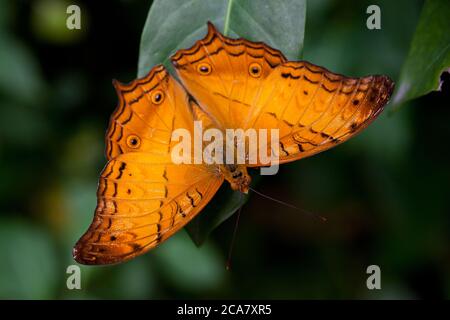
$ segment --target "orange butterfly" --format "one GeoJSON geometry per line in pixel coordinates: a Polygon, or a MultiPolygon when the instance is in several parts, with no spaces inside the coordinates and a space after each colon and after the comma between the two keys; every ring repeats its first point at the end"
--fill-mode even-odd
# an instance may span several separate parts
{"type": "Polygon", "coordinates": [[[177,51],[171,58],[183,86],[161,65],[154,67],[146,77],[134,81],[127,85],[114,82],[119,98],[118,106],[112,115],[106,137],[106,154],[109,161],[100,176],[97,194],[98,199],[94,219],[88,230],[75,245],[73,255],[77,262],[85,264],[107,264],[125,261],[142,254],[167,239],[194,218],[212,198],[225,179],[230,183],[232,189],[247,193],[251,180],[246,168],[261,166],[261,164],[174,164],[169,155],[176,142],[172,140],[172,132],[180,127],[193,132],[193,121],[202,121],[204,128],[216,128],[222,131],[229,128],[279,129],[279,163],[289,162],[321,152],[347,140],[361,131],[378,116],[390,98],[394,85],[387,76],[371,76],[360,78],[349,78],[304,61],[288,61],[281,52],[263,43],[225,37],[209,22],[206,38],[196,42],[192,48],[177,51]]]}

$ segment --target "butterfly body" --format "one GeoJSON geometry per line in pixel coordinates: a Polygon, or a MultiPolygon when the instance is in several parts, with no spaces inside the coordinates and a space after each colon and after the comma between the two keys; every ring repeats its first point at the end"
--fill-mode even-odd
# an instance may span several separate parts
{"type": "MultiPolygon", "coordinates": [[[[387,76],[371,76],[360,78],[346,77],[305,61],[288,61],[281,52],[263,43],[225,37],[208,23],[208,34],[191,48],[179,51],[170,58],[182,83],[171,76],[163,66],[155,66],[148,75],[129,84],[114,83],[119,99],[119,103],[111,118],[106,137],[106,155],[108,161],[99,178],[95,215],[90,227],[74,247],[73,254],[76,261],[85,264],[108,264],[122,262],[143,254],[167,239],[194,218],[208,203],[225,180],[229,182],[232,189],[247,193],[251,182],[246,168],[266,166],[262,161],[248,162],[250,152],[246,153],[244,162],[212,164],[201,161],[194,155],[184,163],[173,162],[173,152],[179,143],[172,134],[178,130],[195,134],[195,123],[200,122],[205,129],[214,129],[225,134],[227,129],[256,130],[277,130],[280,139],[270,139],[267,150],[263,150],[267,155],[276,148],[279,156],[274,164],[290,162],[322,152],[344,142],[362,131],[381,113],[393,90],[393,83],[387,76]]],[[[186,145],[195,149],[195,141],[186,145]]]]}
{"type": "Polygon", "coordinates": [[[251,178],[247,171],[247,167],[244,165],[226,164],[228,165],[219,165],[220,171],[223,175],[225,180],[227,180],[230,184],[230,186],[233,190],[242,192],[246,194],[248,193],[249,187],[251,182],[251,178]]]}

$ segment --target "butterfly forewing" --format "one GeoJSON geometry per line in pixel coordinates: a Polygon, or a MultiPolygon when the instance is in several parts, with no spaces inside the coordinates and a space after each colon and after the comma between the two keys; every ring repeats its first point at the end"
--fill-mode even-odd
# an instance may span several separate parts
{"type": "Polygon", "coordinates": [[[315,154],[347,140],[361,131],[379,114],[388,101],[393,90],[393,83],[387,76],[371,76],[360,78],[353,78],[333,73],[326,69],[304,61],[295,62],[287,61],[280,51],[271,48],[263,43],[253,42],[243,39],[231,39],[224,36],[209,23],[207,36],[189,49],[179,51],[172,57],[172,61],[185,87],[197,100],[205,111],[217,120],[222,128],[263,129],[279,129],[280,143],[277,152],[280,156],[279,163],[291,161],[315,154]]]}
{"type": "Polygon", "coordinates": [[[257,97],[265,80],[273,69],[287,60],[280,51],[271,48],[263,43],[251,42],[244,39],[233,39],[223,36],[212,24],[208,24],[208,33],[205,38],[197,42],[192,48],[178,51],[171,59],[184,85],[206,111],[224,128],[242,128],[242,115],[248,113],[252,104],[257,97]],[[206,68],[207,72],[202,72],[202,68],[206,68]]]}

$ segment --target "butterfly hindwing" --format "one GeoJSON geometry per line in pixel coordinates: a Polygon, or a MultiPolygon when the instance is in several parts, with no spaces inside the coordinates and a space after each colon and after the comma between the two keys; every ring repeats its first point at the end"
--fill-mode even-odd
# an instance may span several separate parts
{"type": "Polygon", "coordinates": [[[141,153],[137,152],[120,155],[108,163],[101,174],[97,195],[97,206],[92,224],[76,245],[74,251],[74,256],[77,261],[84,264],[107,264],[125,261],[146,252],[165,240],[181,228],[195,216],[210,200],[222,183],[223,179],[212,175],[210,171],[200,165],[174,165],[169,158],[149,153],[141,153]]]}

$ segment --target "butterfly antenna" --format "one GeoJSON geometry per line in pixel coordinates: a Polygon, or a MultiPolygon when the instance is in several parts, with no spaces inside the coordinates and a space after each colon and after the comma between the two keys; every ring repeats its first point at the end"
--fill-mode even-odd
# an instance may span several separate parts
{"type": "Polygon", "coordinates": [[[299,211],[305,214],[319,218],[321,221],[326,222],[327,220],[326,218],[322,216],[297,207],[293,205],[280,200],[274,198],[264,194],[250,187],[248,189],[259,195],[267,199],[271,200],[288,207],[299,211]]]}
{"type": "MultiPolygon", "coordinates": [[[[232,253],[234,245],[235,240],[237,233],[239,222],[240,217],[243,205],[239,208],[237,215],[236,222],[234,228],[232,237],[229,250],[228,255],[226,266],[226,269],[229,271],[231,268],[232,253]]],[[[242,192],[240,195],[240,201],[238,202],[241,202],[242,196],[242,192]]]]}

